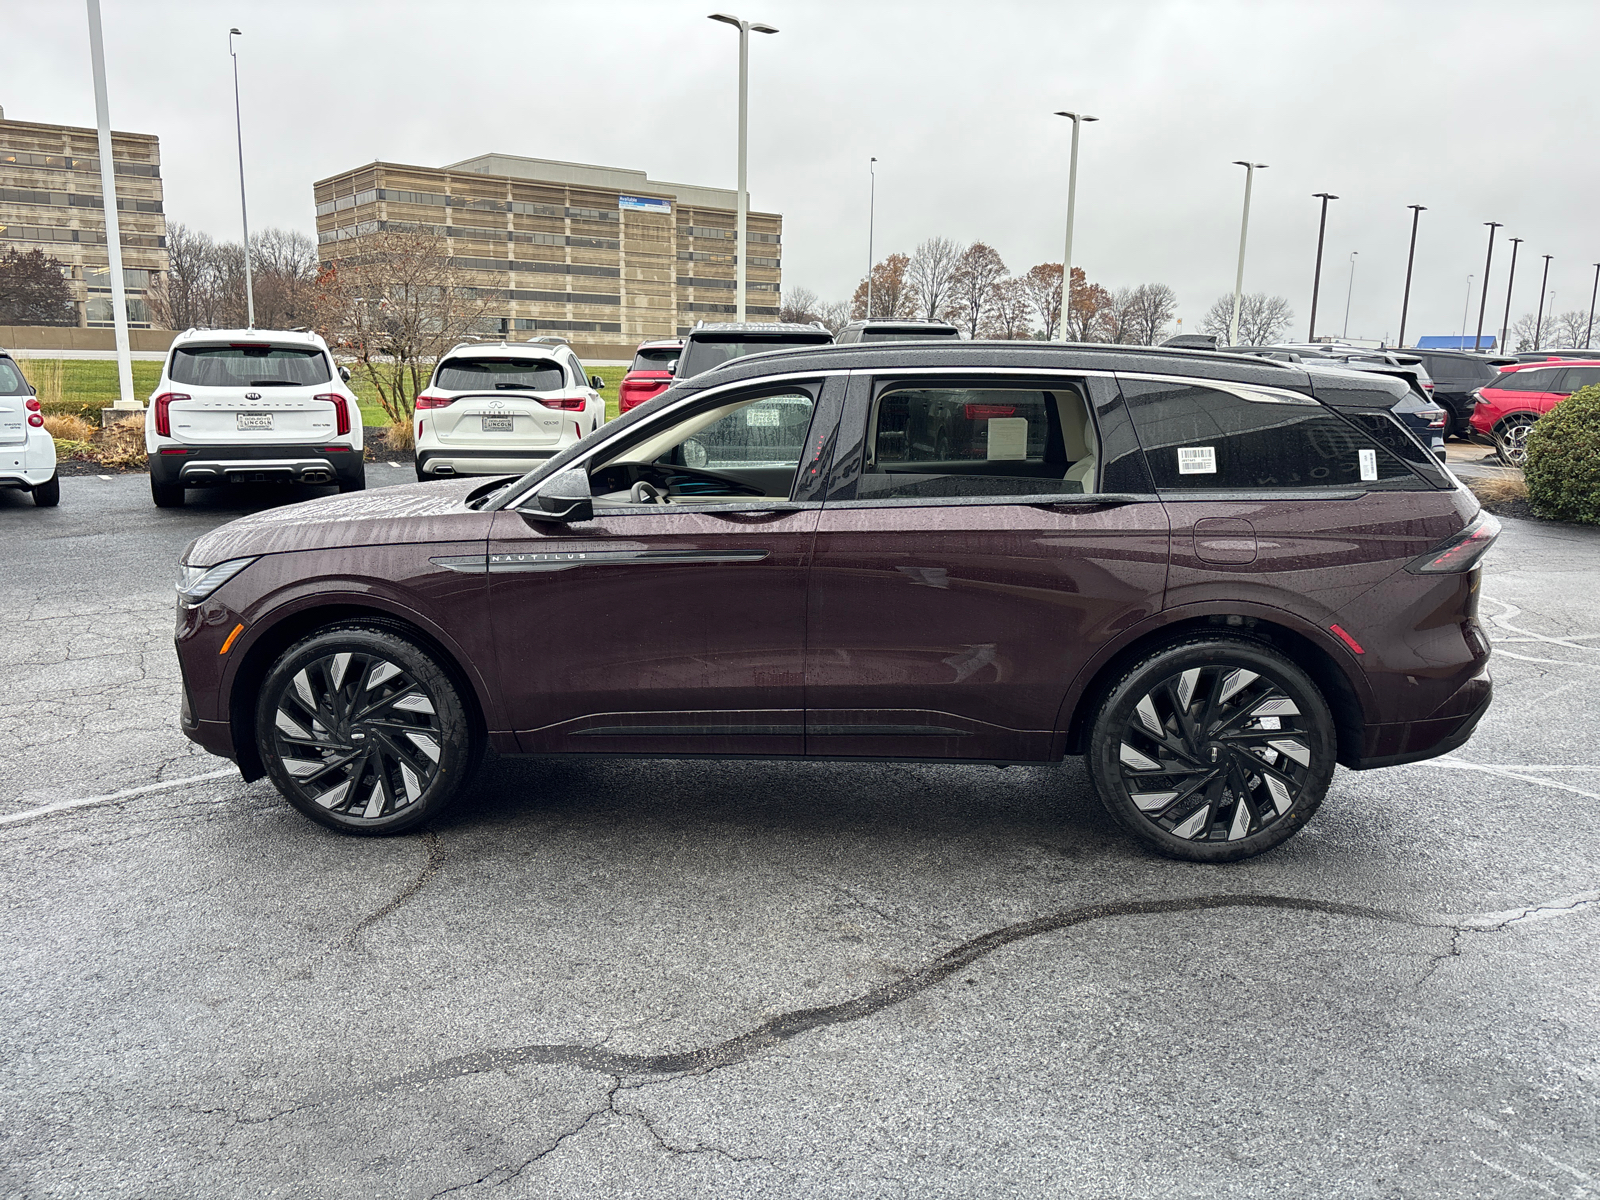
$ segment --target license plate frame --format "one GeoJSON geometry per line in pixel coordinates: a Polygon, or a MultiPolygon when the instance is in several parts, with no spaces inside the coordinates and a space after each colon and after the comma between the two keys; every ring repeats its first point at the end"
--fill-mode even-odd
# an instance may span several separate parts
{"type": "Polygon", "coordinates": [[[497,415],[486,414],[481,417],[482,425],[481,431],[485,433],[508,433],[514,431],[514,418],[511,414],[497,415]]]}
{"type": "Polygon", "coordinates": [[[236,414],[236,431],[274,431],[273,413],[249,413],[241,412],[236,414]]]}

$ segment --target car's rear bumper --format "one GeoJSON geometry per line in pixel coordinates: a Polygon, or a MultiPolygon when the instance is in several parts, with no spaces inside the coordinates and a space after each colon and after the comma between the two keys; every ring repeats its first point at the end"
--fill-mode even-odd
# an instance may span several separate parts
{"type": "Polygon", "coordinates": [[[1347,765],[1356,771],[1407,764],[1436,757],[1450,752],[1469,740],[1493,699],[1492,681],[1486,666],[1479,674],[1466,682],[1432,714],[1419,721],[1367,725],[1365,729],[1361,759],[1347,765]]]}
{"type": "Polygon", "coordinates": [[[252,446],[160,447],[148,457],[152,481],[164,484],[180,483],[192,487],[219,486],[231,483],[261,483],[265,482],[329,484],[358,477],[364,472],[362,449],[350,447],[336,449],[328,444],[309,446],[286,445],[252,446]]]}
{"type": "Polygon", "coordinates": [[[422,450],[417,453],[418,474],[423,475],[493,475],[522,474],[559,453],[565,446],[509,453],[504,450],[464,450],[443,448],[422,450]]]}
{"type": "Polygon", "coordinates": [[[49,481],[56,474],[57,458],[54,441],[44,429],[28,429],[25,441],[0,447],[0,488],[31,488],[49,481]]]}

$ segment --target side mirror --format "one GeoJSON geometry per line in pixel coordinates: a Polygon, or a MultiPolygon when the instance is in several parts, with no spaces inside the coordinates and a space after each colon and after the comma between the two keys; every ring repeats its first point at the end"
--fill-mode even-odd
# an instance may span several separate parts
{"type": "Polygon", "coordinates": [[[343,382],[348,383],[351,378],[351,372],[347,367],[341,366],[338,369],[339,376],[343,382]]]}
{"type": "Polygon", "coordinates": [[[666,369],[669,374],[676,376],[681,359],[673,359],[668,364],[666,369]]]}
{"type": "Polygon", "coordinates": [[[602,378],[597,375],[591,375],[589,379],[590,387],[596,390],[603,390],[606,386],[602,378]]]}
{"type": "Polygon", "coordinates": [[[592,520],[594,515],[592,495],[587,474],[582,468],[558,473],[541,487],[532,507],[523,510],[527,517],[537,520],[565,523],[592,520]]]}

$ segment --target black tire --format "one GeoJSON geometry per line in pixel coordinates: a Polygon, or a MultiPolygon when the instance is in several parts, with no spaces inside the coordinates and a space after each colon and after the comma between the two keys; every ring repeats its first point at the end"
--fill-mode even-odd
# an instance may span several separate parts
{"type": "Polygon", "coordinates": [[[1503,465],[1520,468],[1526,463],[1526,441],[1529,433],[1538,419],[1536,415],[1524,413],[1511,416],[1502,421],[1495,429],[1494,436],[1496,453],[1503,465]]]}
{"type": "Polygon", "coordinates": [[[33,501],[37,507],[54,507],[58,505],[60,500],[60,482],[58,474],[53,474],[49,480],[42,484],[34,486],[31,490],[33,501]]]}
{"type": "Polygon", "coordinates": [[[1089,770],[1104,805],[1127,829],[1165,855],[1196,862],[1232,862],[1253,856],[1284,842],[1317,811],[1332,777],[1337,753],[1336,730],[1326,701],[1304,670],[1268,646],[1241,638],[1206,636],[1157,649],[1133,666],[1105,694],[1095,715],[1089,742],[1089,770]]]}
{"type": "Polygon", "coordinates": [[[469,783],[483,744],[455,680],[428,651],[392,628],[377,624],[331,626],[307,636],[280,655],[263,682],[256,712],[256,742],[262,764],[280,793],[303,814],[330,828],[357,835],[396,835],[428,821],[448,806],[469,783]]]}
{"type": "Polygon", "coordinates": [[[341,494],[365,490],[366,484],[364,466],[360,466],[353,475],[340,477],[338,485],[341,494]]]}
{"type": "Polygon", "coordinates": [[[152,476],[151,483],[151,491],[154,504],[159,508],[174,508],[183,507],[185,502],[185,487],[180,483],[166,483],[158,482],[152,476]]]}
{"type": "Polygon", "coordinates": [[[416,478],[418,482],[426,482],[431,476],[425,475],[421,464],[417,462],[415,469],[416,478]]]}

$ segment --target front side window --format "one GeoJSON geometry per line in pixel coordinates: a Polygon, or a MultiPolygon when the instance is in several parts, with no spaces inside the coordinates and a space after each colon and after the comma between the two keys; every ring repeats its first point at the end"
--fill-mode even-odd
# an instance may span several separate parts
{"type": "Polygon", "coordinates": [[[1027,387],[981,386],[964,387],[891,385],[879,393],[872,406],[864,467],[855,491],[858,499],[1005,497],[1094,492],[1097,438],[1081,386],[1065,382],[1048,390],[1027,387]]]}
{"type": "Polygon", "coordinates": [[[1242,386],[1235,390],[1189,383],[1122,379],[1120,384],[1158,491],[1249,491],[1262,490],[1385,489],[1427,486],[1388,448],[1313,399],[1293,393],[1242,386]]]}
{"type": "Polygon", "coordinates": [[[310,386],[330,382],[331,372],[327,357],[321,350],[256,344],[234,344],[223,346],[199,346],[174,348],[169,371],[171,383],[189,386],[230,387],[310,386]]]}
{"type": "Polygon", "coordinates": [[[449,358],[440,363],[436,371],[432,386],[451,391],[481,390],[486,391],[507,390],[552,391],[565,387],[565,374],[560,363],[552,360],[517,357],[475,357],[449,358]]]}

